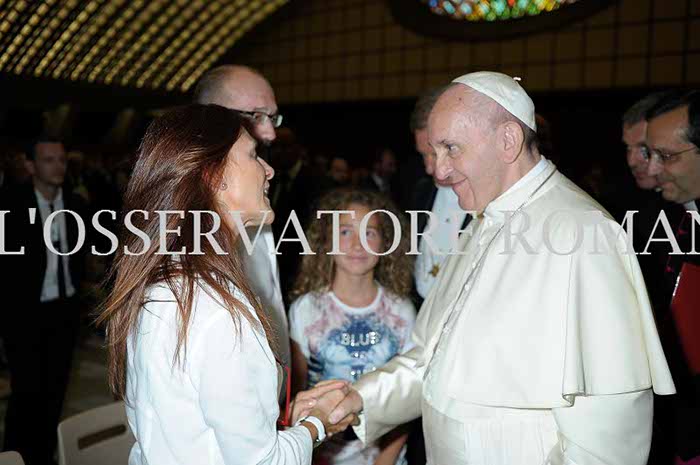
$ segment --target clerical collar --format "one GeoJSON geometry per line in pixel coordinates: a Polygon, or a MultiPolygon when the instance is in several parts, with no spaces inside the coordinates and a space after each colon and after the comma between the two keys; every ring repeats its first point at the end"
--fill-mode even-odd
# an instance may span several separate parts
{"type": "Polygon", "coordinates": [[[539,161],[536,165],[514,184],[507,190],[502,195],[506,195],[511,192],[516,190],[526,183],[531,179],[535,177],[545,170],[548,164],[548,160],[543,156],[541,156],[539,161]]]}
{"type": "Polygon", "coordinates": [[[527,173],[507,190],[489,203],[484,211],[484,215],[489,216],[497,220],[501,220],[503,216],[503,211],[513,211],[520,207],[526,198],[557,168],[543,156],[542,156],[539,162],[527,173]]]}

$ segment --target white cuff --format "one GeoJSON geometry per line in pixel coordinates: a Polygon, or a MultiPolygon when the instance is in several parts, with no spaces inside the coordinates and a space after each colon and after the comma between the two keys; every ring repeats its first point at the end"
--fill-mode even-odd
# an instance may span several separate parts
{"type": "Polygon", "coordinates": [[[326,438],[325,428],[321,420],[314,416],[308,415],[298,420],[295,424],[295,426],[299,425],[305,421],[311,423],[316,427],[318,436],[316,440],[314,446],[319,444],[326,438]]]}

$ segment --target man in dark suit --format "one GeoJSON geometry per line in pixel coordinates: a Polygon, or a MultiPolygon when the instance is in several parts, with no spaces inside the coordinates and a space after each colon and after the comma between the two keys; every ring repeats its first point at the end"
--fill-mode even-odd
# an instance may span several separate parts
{"type": "MultiPolygon", "coordinates": [[[[626,150],[626,161],[636,187],[628,193],[624,190],[618,193],[618,199],[622,216],[629,211],[639,211],[634,217],[634,229],[639,232],[633,236],[635,250],[639,252],[643,251],[661,210],[673,205],[661,198],[657,177],[648,174],[649,162],[649,155],[646,135],[648,123],[646,114],[659,103],[662,98],[670,95],[670,91],[649,94],[636,102],[626,110],[622,118],[622,141],[626,150]]],[[[667,305],[659,299],[665,299],[662,292],[657,292],[661,287],[663,269],[658,265],[658,258],[650,255],[638,255],[638,260],[643,272],[654,308],[667,305]]],[[[623,217],[618,215],[617,220],[623,222],[623,217]]]]}
{"type": "Polygon", "coordinates": [[[78,244],[78,227],[76,219],[66,213],[50,216],[54,211],[69,210],[81,214],[82,206],[64,185],[66,170],[66,154],[62,142],[43,137],[27,147],[27,168],[31,176],[31,182],[16,187],[4,195],[0,207],[5,212],[5,254],[0,257],[4,274],[0,286],[4,301],[0,315],[0,330],[5,343],[10,371],[12,392],[6,416],[4,449],[20,451],[28,465],[52,463],[56,440],[56,429],[61,413],[69,376],[73,351],[79,327],[79,309],[77,293],[81,279],[85,245],[70,255],[58,255],[73,252],[78,244]]]}
{"type": "MultiPolygon", "coordinates": [[[[686,92],[676,92],[665,95],[647,114],[646,144],[648,148],[648,161],[647,174],[654,178],[666,203],[654,213],[664,212],[673,235],[660,233],[665,230],[661,221],[656,222],[654,236],[669,239],[664,241],[649,243],[648,247],[659,271],[657,281],[649,284],[650,291],[657,294],[654,300],[660,333],[677,391],[673,404],[666,409],[655,423],[663,425],[662,429],[679,459],[675,463],[700,464],[700,373],[691,368],[690,357],[687,347],[688,338],[697,339],[700,335],[700,326],[697,318],[679,320],[678,307],[672,309],[672,301],[679,285],[688,285],[684,280],[692,276],[688,268],[700,265],[700,234],[692,234],[693,222],[699,223],[697,214],[700,203],[700,91],[686,92]]],[[[690,303],[691,312],[697,312],[700,307],[700,301],[690,303]]],[[[699,280],[689,285],[697,288],[700,284],[699,280]]]]}
{"type": "Polygon", "coordinates": [[[361,181],[359,185],[360,188],[375,191],[384,194],[393,200],[397,201],[396,187],[393,182],[394,177],[397,171],[397,160],[393,151],[387,147],[381,147],[374,150],[371,169],[369,176],[361,181]]]}

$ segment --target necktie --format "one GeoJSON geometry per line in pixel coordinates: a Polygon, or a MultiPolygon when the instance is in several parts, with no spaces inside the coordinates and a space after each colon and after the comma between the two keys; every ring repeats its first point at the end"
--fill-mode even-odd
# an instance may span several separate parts
{"type": "MultiPolygon", "coordinates": [[[[57,255],[58,263],[57,268],[59,295],[59,299],[66,299],[65,273],[64,275],[63,255],[57,255]]],[[[60,226],[55,222],[52,226],[52,232],[51,237],[54,248],[59,252],[62,252],[61,248],[60,233],[60,226]],[[56,232],[56,234],[53,233],[54,229],[56,232]],[[55,223],[55,229],[53,227],[55,223]]],[[[54,207],[53,202],[49,204],[51,214],[54,212],[54,207]]]]}
{"type": "MultiPolygon", "coordinates": [[[[683,256],[671,255],[669,253],[665,269],[665,273],[668,282],[674,289],[675,287],[677,277],[683,262],[683,256]]],[[[684,210],[675,232],[675,237],[679,245],[684,252],[686,249],[687,241],[689,237],[688,223],[690,218],[690,214],[684,210]]]]}

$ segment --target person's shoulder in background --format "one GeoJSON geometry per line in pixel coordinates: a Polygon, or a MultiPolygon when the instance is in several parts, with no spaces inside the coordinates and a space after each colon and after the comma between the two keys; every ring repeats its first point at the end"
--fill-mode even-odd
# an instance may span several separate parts
{"type": "Polygon", "coordinates": [[[409,206],[411,210],[431,210],[434,198],[437,188],[432,177],[425,176],[418,179],[415,183],[413,190],[413,196],[409,206]]]}

